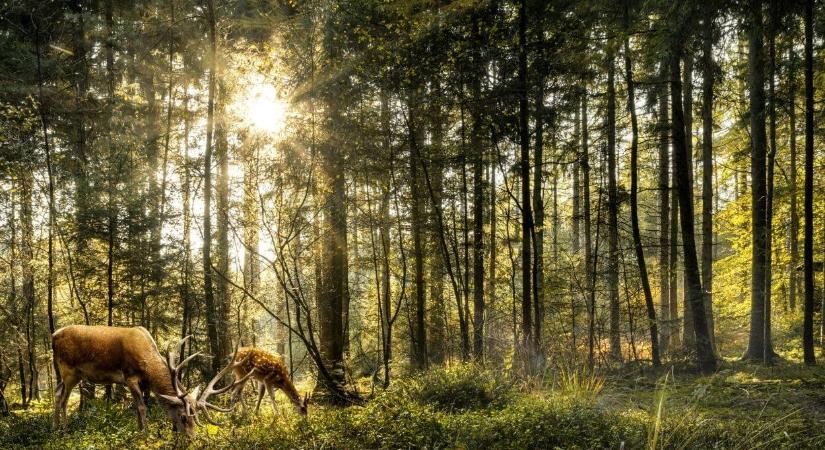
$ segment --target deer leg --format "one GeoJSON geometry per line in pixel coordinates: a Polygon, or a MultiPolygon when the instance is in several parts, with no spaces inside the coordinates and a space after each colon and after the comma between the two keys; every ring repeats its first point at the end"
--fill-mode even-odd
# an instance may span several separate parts
{"type": "Polygon", "coordinates": [[[243,396],[243,390],[245,387],[245,385],[248,380],[244,380],[244,381],[235,386],[232,390],[232,393],[230,397],[230,405],[234,406],[238,400],[240,401],[244,418],[245,417],[248,416],[248,412],[244,397],[243,396]]]}
{"type": "Polygon", "coordinates": [[[54,417],[54,424],[56,428],[60,426],[61,418],[65,421],[68,401],[72,390],[80,380],[79,376],[75,372],[67,370],[61,370],[62,380],[58,385],[55,394],[54,417]]]}
{"type": "Polygon", "coordinates": [[[272,403],[273,407],[273,415],[276,414],[280,415],[280,412],[277,405],[275,398],[275,394],[276,388],[275,388],[271,385],[266,385],[266,389],[268,393],[272,403]]]}
{"type": "Polygon", "coordinates": [[[132,395],[134,405],[137,411],[139,427],[141,431],[146,431],[146,418],[147,408],[143,400],[143,393],[140,388],[139,383],[139,379],[132,377],[126,379],[126,384],[132,395]]]}
{"type": "Polygon", "coordinates": [[[265,382],[259,380],[258,385],[257,401],[256,404],[255,415],[257,416],[259,415],[260,407],[263,398],[265,394],[266,387],[265,382]]]}

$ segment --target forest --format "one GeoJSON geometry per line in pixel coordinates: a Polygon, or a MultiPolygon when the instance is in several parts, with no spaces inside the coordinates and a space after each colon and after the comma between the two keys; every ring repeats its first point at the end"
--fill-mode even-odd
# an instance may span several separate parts
{"type": "Polygon", "coordinates": [[[203,448],[367,448],[490,449],[605,448],[688,449],[825,448],[825,178],[825,86],[825,2],[802,0],[0,0],[0,449],[203,448]]]}

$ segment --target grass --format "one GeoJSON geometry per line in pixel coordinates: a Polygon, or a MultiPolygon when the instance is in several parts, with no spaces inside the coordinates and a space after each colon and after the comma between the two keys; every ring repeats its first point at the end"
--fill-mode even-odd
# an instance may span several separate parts
{"type": "Polygon", "coordinates": [[[396,380],[388,391],[379,393],[364,406],[341,409],[312,405],[308,419],[299,418],[284,402],[280,412],[273,414],[268,404],[260,418],[223,417],[224,427],[203,427],[192,441],[176,440],[162,411],[152,408],[148,433],[137,431],[135,416],[128,404],[94,403],[91,409],[80,412],[72,408],[65,432],[52,433],[50,403],[40,401],[27,411],[17,410],[9,417],[0,418],[0,448],[89,449],[128,448],[230,448],[234,450],[265,448],[349,449],[364,448],[490,449],[615,448],[680,449],[825,448],[825,370],[784,363],[773,367],[727,362],[717,374],[708,377],[677,371],[644,374],[624,373],[595,378],[580,370],[561,371],[541,388],[531,389],[501,373],[469,365],[430,371],[414,377],[396,380]]]}

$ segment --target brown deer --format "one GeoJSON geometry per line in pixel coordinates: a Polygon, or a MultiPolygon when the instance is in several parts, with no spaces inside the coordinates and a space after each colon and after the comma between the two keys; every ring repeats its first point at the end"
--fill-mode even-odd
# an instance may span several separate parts
{"type": "MultiPolygon", "coordinates": [[[[233,362],[228,365],[209,382],[202,392],[199,387],[190,393],[181,385],[180,372],[199,352],[194,354],[179,362],[177,357],[168,347],[166,360],[161,356],[154,340],[144,327],[125,328],[117,327],[72,325],[57,330],[52,336],[52,346],[55,360],[62,381],[57,385],[54,416],[55,427],[60,426],[61,418],[65,418],[68,399],[73,388],[82,380],[94,383],[115,383],[124,385],[130,390],[137,413],[140,430],[146,430],[146,416],[147,408],[143,400],[143,392],[148,390],[154,393],[172,421],[174,431],[194,436],[194,426],[200,424],[198,413],[202,412],[205,419],[211,423],[216,424],[208,414],[209,409],[228,413],[232,408],[222,408],[207,402],[210,395],[218,395],[233,388],[235,383],[216,390],[215,384],[232,369],[237,366],[233,362]]],[[[189,337],[187,336],[175,345],[177,352],[189,337]]],[[[237,379],[236,383],[243,383],[247,379],[242,377],[237,379]]]]}
{"type": "Polygon", "coordinates": [[[272,354],[262,349],[251,347],[241,347],[236,351],[234,359],[234,371],[235,380],[231,403],[233,406],[239,398],[245,415],[246,411],[246,405],[240,397],[246,382],[251,377],[258,382],[258,392],[255,413],[259,413],[260,405],[265,392],[269,394],[273,406],[277,411],[277,405],[275,399],[275,393],[279,388],[285,393],[299,414],[303,416],[307,416],[307,407],[309,402],[308,395],[301,398],[290,377],[289,372],[282,356],[277,354],[272,354]]]}

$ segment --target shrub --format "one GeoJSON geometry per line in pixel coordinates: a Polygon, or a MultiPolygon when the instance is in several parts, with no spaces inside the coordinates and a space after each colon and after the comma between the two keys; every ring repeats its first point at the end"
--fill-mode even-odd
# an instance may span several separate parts
{"type": "Polygon", "coordinates": [[[391,391],[422,404],[430,405],[434,408],[449,413],[493,407],[500,407],[507,403],[513,393],[512,383],[506,381],[499,375],[473,364],[464,364],[444,369],[432,369],[410,379],[397,382],[391,391]]]}

